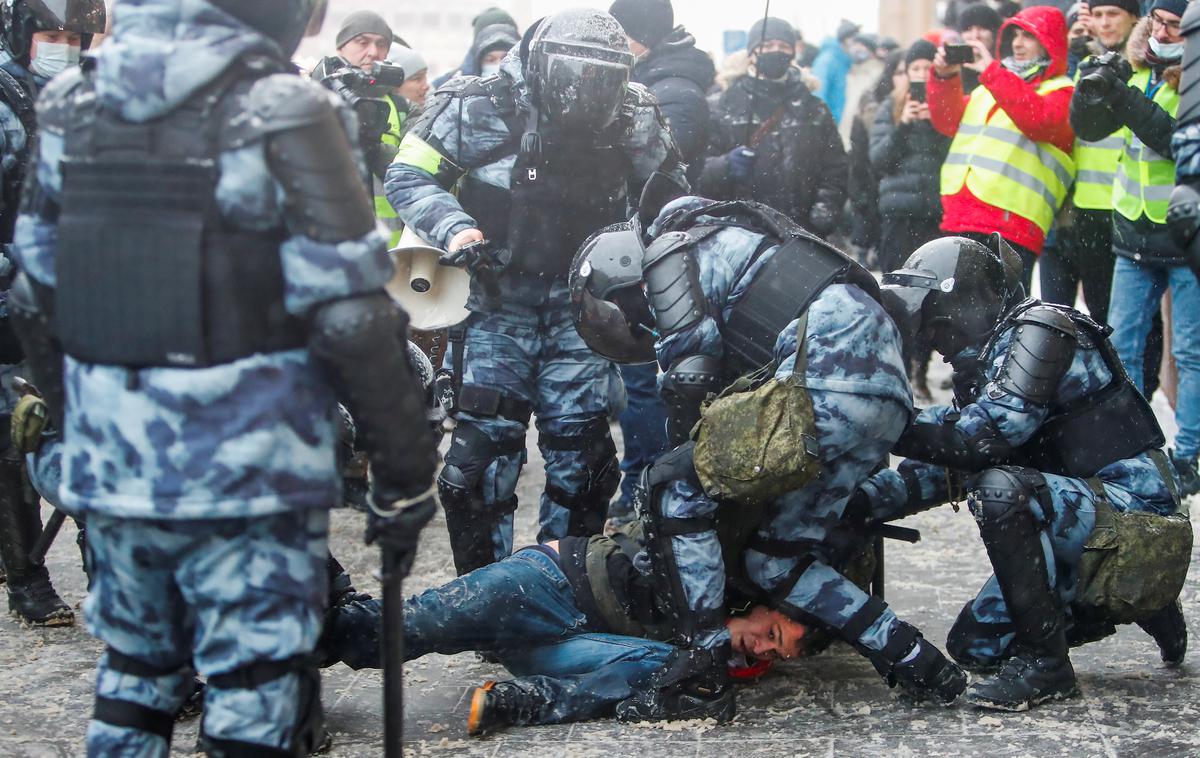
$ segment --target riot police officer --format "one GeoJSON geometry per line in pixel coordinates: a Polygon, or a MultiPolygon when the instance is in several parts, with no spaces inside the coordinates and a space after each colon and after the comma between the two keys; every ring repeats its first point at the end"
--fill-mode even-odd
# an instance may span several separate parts
{"type": "Polygon", "coordinates": [[[578,10],[552,15],[533,27],[503,61],[498,77],[460,77],[438,91],[409,131],[386,177],[387,194],[403,222],[473,271],[470,317],[451,337],[450,365],[456,386],[457,427],[438,482],[456,567],[460,575],[510,554],[516,483],[525,459],[526,426],[535,414],[548,479],[541,503],[539,541],[599,532],[620,476],[608,418],[620,410],[624,392],[614,365],[591,352],[575,332],[567,305],[566,273],[573,253],[592,232],[627,218],[643,184],[658,169],[682,176],[677,151],[651,96],[628,80],[634,60],[621,27],[608,13],[578,10]]]}
{"type": "MultiPolygon", "coordinates": [[[[104,32],[106,15],[103,0],[74,0],[52,5],[34,0],[5,0],[0,5],[0,205],[0,243],[5,253],[0,276],[5,302],[12,271],[7,256],[16,224],[20,197],[37,131],[34,105],[38,92],[56,75],[79,63],[81,52],[90,46],[93,34],[104,32]]],[[[56,626],[73,624],[74,613],[55,592],[45,566],[31,561],[30,554],[42,528],[38,498],[23,483],[22,462],[7,433],[0,435],[0,556],[6,575],[10,610],[27,625],[56,626]]],[[[7,315],[0,322],[0,428],[6,429],[17,399],[11,383],[18,373],[22,355],[7,315]]]]}
{"type": "MultiPolygon", "coordinates": [[[[886,307],[909,337],[925,337],[954,367],[955,407],[930,407],[917,414],[892,452],[913,459],[868,481],[855,501],[874,516],[889,518],[948,500],[955,490],[965,490],[995,574],[966,606],[949,634],[948,649],[960,663],[992,672],[967,690],[967,699],[980,707],[1021,711],[1045,701],[1074,697],[1079,691],[1068,654],[1068,607],[1078,591],[1082,552],[1101,515],[1133,511],[1170,516],[1179,508],[1177,482],[1162,447],[1164,439],[1152,409],[1127,376],[1107,334],[1111,332],[1073,309],[1024,299],[1019,259],[997,235],[988,246],[965,238],[947,237],[918,248],[902,269],[885,275],[883,290],[886,307]]],[[[1159,644],[1165,662],[1181,662],[1187,635],[1178,599],[1139,621],[1159,644]]],[[[1082,642],[1081,618],[1075,613],[1073,639],[1082,642]]]]}
{"type": "Polygon", "coordinates": [[[367,537],[410,547],[417,527],[432,514],[435,455],[420,392],[405,361],[404,318],[381,289],[392,269],[364,184],[365,167],[354,151],[355,124],[333,95],[296,75],[288,63],[303,35],[324,16],[321,1],[144,0],[122,6],[108,43],[81,71],[57,78],[42,96],[37,179],[26,190],[17,233],[13,306],[31,369],[47,395],[62,398],[62,507],[86,515],[95,575],[85,611],[91,629],[107,646],[98,666],[95,709],[88,733],[89,754],[167,755],[175,714],[191,688],[191,667],[207,677],[201,742],[212,755],[305,755],[321,737],[320,677],[312,660],[326,600],[327,511],[340,497],[335,453],[338,397],[353,414],[374,474],[367,537]]]}
{"type": "MultiPolygon", "coordinates": [[[[818,623],[866,656],[888,683],[917,698],[951,703],[965,687],[965,674],[915,629],[833,567],[863,542],[843,516],[850,495],[884,460],[903,430],[912,406],[898,333],[877,300],[880,293],[873,277],[850,259],[767,206],[740,202],[719,203],[692,197],[670,202],[646,232],[646,247],[637,226],[598,234],[578,255],[572,269],[572,299],[578,331],[595,351],[620,362],[658,361],[665,371],[660,388],[668,408],[668,438],[677,448],[652,465],[643,476],[640,514],[647,533],[647,556],[661,582],[658,592],[669,601],[680,651],[650,689],[622,707],[626,718],[731,716],[733,695],[724,677],[729,640],[721,624],[726,587],[725,570],[745,576],[750,590],[793,619],[818,623]],[[811,400],[811,428],[789,426],[785,442],[803,446],[806,458],[818,461],[820,474],[761,502],[700,486],[688,449],[689,432],[702,417],[701,402],[747,374],[757,378],[742,390],[779,380],[811,400]],[[718,538],[718,501],[734,507],[763,509],[738,567],[725,566],[718,538]]],[[[717,445],[737,445],[732,438],[712,440],[717,445]]]]}

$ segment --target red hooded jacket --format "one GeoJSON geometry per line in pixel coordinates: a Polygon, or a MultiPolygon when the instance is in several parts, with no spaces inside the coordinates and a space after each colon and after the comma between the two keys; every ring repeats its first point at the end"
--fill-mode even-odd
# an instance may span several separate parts
{"type": "MultiPolygon", "coordinates": [[[[1075,137],[1069,122],[1069,106],[1075,88],[1064,88],[1045,95],[1038,95],[1036,89],[1043,81],[1066,74],[1068,45],[1066,19],[1056,7],[1036,6],[1022,10],[1003,25],[998,36],[996,59],[980,75],[980,86],[986,88],[1025,136],[1037,142],[1049,143],[1069,154],[1073,151],[1075,137]],[[1036,37],[1049,54],[1051,62],[1047,69],[1028,81],[1004,68],[999,61],[1010,53],[1015,28],[1023,29],[1036,37]]],[[[1034,222],[982,202],[964,186],[957,194],[943,197],[943,230],[950,233],[967,232],[991,233],[997,231],[1008,241],[1027,248],[1040,255],[1046,237],[1034,222]]],[[[955,136],[970,98],[963,93],[961,77],[941,79],[934,75],[928,81],[928,100],[933,128],[949,137],[955,136]]]]}

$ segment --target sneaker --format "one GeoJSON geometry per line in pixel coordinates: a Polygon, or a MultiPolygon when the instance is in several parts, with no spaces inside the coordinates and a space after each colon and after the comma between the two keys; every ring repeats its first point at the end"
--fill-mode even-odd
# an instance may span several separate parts
{"type": "Polygon", "coordinates": [[[546,704],[543,698],[534,690],[519,685],[514,682],[503,682],[487,681],[483,686],[476,688],[472,694],[468,715],[467,728],[468,735],[478,737],[505,727],[532,723],[536,712],[546,704]]]}
{"type": "Polygon", "coordinates": [[[1178,458],[1173,451],[1170,455],[1170,459],[1178,475],[1180,482],[1180,495],[1185,498],[1200,493],[1200,472],[1197,468],[1197,458],[1193,457],[1188,459],[1178,458]]]}

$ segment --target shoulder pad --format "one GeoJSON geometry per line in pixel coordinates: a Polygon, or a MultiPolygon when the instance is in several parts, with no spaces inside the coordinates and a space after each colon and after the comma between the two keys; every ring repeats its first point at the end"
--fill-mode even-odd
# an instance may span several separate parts
{"type": "Polygon", "coordinates": [[[655,95],[646,87],[640,83],[632,82],[627,87],[626,102],[633,107],[640,107],[657,106],[659,102],[655,95]]]}
{"type": "Polygon", "coordinates": [[[250,90],[247,100],[250,126],[262,134],[286,131],[320,122],[336,114],[338,103],[336,96],[319,84],[296,75],[276,74],[259,79],[250,90]]]}
{"type": "Polygon", "coordinates": [[[1017,316],[1015,320],[1018,324],[1032,324],[1055,330],[1073,338],[1078,334],[1076,324],[1069,314],[1058,308],[1043,304],[1032,307],[1017,316]]]}
{"type": "Polygon", "coordinates": [[[79,67],[72,67],[50,81],[42,91],[37,101],[37,112],[39,127],[52,133],[61,134],[72,121],[72,113],[77,105],[88,99],[95,99],[95,93],[88,78],[79,67]]]}
{"type": "Polygon", "coordinates": [[[1056,396],[1059,383],[1071,366],[1077,345],[1075,324],[1066,313],[1049,306],[1034,306],[1016,317],[1011,343],[995,383],[1001,389],[1042,407],[1048,406],[1056,396]]]}
{"type": "Polygon", "coordinates": [[[706,302],[700,279],[700,269],[695,255],[688,252],[696,241],[687,232],[673,232],[659,236],[647,249],[643,261],[643,274],[648,298],[653,310],[658,331],[663,338],[692,327],[703,319],[707,311],[706,302]]]}

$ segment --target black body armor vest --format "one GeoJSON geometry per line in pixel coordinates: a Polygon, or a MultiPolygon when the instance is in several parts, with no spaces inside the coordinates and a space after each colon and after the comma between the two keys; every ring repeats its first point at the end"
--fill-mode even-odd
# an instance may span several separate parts
{"type": "Polygon", "coordinates": [[[237,228],[219,216],[215,198],[221,152],[240,98],[259,77],[279,72],[274,66],[255,70],[237,63],[221,78],[164,117],[148,123],[129,123],[98,104],[89,73],[73,95],[65,138],[62,199],[57,256],[56,332],[68,354],[84,362],[131,367],[208,367],[254,355],[298,348],[306,343],[305,329],[284,308],[284,282],[279,250],[287,235],[283,226],[263,232],[237,228]]]}
{"type": "MultiPolygon", "coordinates": [[[[1088,479],[1110,464],[1160,448],[1165,444],[1165,437],[1150,405],[1130,379],[1115,349],[1108,339],[1111,329],[1070,308],[1056,308],[1071,319],[1077,330],[1078,348],[1098,350],[1112,376],[1110,383],[1099,391],[1068,403],[1052,405],[1049,415],[1033,438],[1012,452],[1006,463],[1033,468],[1040,472],[1088,479]]],[[[997,338],[1014,325],[1019,315],[1034,307],[1055,307],[1035,300],[1027,300],[1008,313],[1001,321],[981,355],[989,356],[997,338]]],[[[976,379],[956,386],[956,398],[961,406],[975,402],[986,383],[981,373],[976,379]]]]}
{"type": "Polygon", "coordinates": [[[36,134],[35,95],[9,73],[0,68],[0,100],[11,109],[23,126],[26,136],[25,146],[17,156],[17,170],[5,173],[0,191],[0,244],[10,244],[13,240],[16,221],[18,217],[22,187],[28,170],[29,161],[36,134]]]}
{"type": "Polygon", "coordinates": [[[523,129],[510,92],[495,92],[511,85],[502,77],[470,84],[463,94],[487,94],[505,119],[513,138],[495,152],[498,160],[517,151],[508,191],[466,177],[458,197],[465,210],[475,219],[488,240],[512,252],[504,274],[550,281],[566,278],[575,253],[592,234],[609,225],[627,221],[630,215],[629,190],[632,162],[615,141],[629,120],[621,117],[607,133],[593,142],[564,142],[532,132],[520,138],[523,129]]]}
{"type": "Polygon", "coordinates": [[[659,234],[685,229],[698,242],[725,227],[749,228],[767,237],[754,257],[777,245],[783,245],[760,269],[721,330],[723,346],[722,379],[726,385],[773,362],[776,338],[790,323],[804,313],[828,286],[839,283],[856,285],[876,301],[880,299],[879,285],[872,274],[848,256],[777,211],[761,204],[745,201],[730,201],[680,213],[665,220],[659,234]],[[716,217],[727,221],[696,223],[700,216],[716,217]]]}

